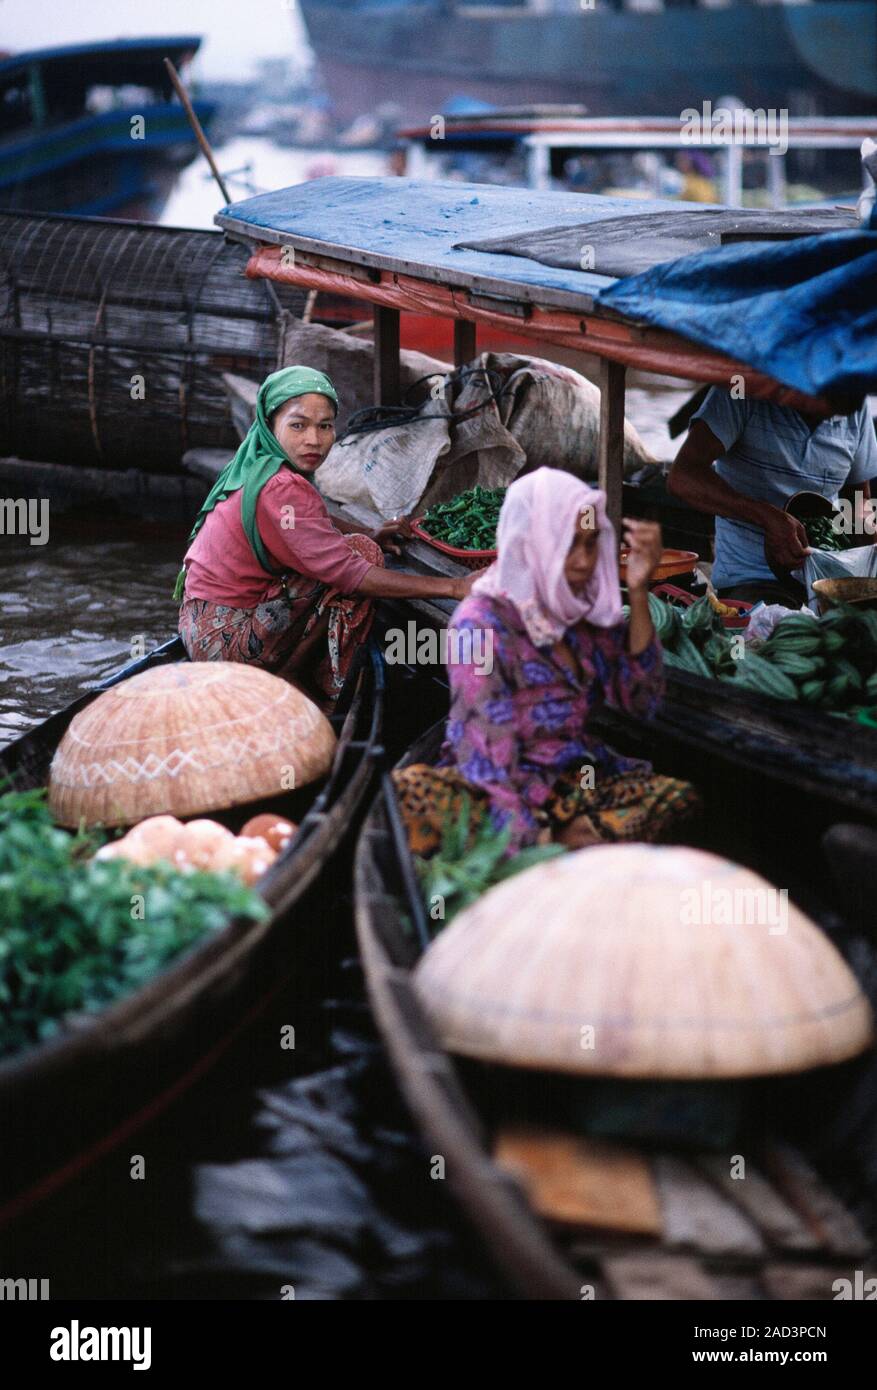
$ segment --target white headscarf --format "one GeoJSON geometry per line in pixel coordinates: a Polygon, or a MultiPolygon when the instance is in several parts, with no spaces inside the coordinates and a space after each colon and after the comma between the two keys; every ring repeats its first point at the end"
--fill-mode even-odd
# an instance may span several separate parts
{"type": "Polygon", "coordinates": [[[567,629],[583,621],[598,627],[612,627],[621,621],[622,613],[616,536],[605,511],[605,494],[563,470],[543,467],[511,483],[503,502],[497,530],[497,560],[475,581],[470,592],[506,599],[515,605],[534,644],[541,647],[555,644],[567,629]],[[563,573],[567,556],[586,508],[592,525],[598,530],[598,560],[585,592],[574,594],[563,573]]]}

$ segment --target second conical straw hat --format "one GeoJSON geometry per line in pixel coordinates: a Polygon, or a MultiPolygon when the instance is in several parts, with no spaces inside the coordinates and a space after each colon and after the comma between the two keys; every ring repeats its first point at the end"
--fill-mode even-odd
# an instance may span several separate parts
{"type": "Polygon", "coordinates": [[[73,718],[54,756],[49,777],[49,803],[58,824],[74,827],[80,824],[128,825],[162,812],[184,817],[249,803],[310,783],[330,768],[336,741],[330,723],[307,696],[287,682],[259,668],[232,662],[181,663],[165,665],[133,676],[101,694],[73,718]]]}
{"type": "Polygon", "coordinates": [[[757,874],[714,855],[691,849],[638,845],[599,846],[545,862],[496,886],[463,912],[432,943],[414,971],[417,991],[447,1049],[461,1054],[520,1066],[594,1075],[666,1079],[737,1077],[792,1072],[849,1058],[866,1048],[871,1038],[871,1011],[856,978],[823,932],[757,874]]]}

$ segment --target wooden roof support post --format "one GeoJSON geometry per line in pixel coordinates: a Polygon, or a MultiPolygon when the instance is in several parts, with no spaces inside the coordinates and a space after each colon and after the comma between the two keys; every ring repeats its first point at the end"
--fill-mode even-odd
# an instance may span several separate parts
{"type": "Polygon", "coordinates": [[[725,149],[724,153],[722,187],[723,200],[727,206],[734,208],[742,207],[742,179],[743,157],[742,147],[732,141],[725,149]]]}
{"type": "Polygon", "coordinates": [[[471,361],[476,355],[477,350],[476,341],[476,325],[474,321],[463,319],[454,319],[454,367],[458,368],[471,361]]]}
{"type": "Polygon", "coordinates": [[[376,304],[373,310],[374,336],[374,402],[379,405],[399,405],[401,399],[400,376],[400,312],[396,309],[386,307],[376,304]]]}
{"type": "Polygon", "coordinates": [[[606,494],[608,516],[615,528],[619,541],[621,537],[622,495],[624,451],[625,389],[625,366],[602,358],[600,365],[600,427],[598,449],[598,485],[606,494]]]}

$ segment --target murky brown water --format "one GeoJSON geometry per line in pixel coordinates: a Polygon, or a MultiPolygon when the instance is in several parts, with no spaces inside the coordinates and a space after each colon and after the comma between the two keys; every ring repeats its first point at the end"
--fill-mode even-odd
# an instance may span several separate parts
{"type": "Polygon", "coordinates": [[[174,635],[177,609],[171,596],[185,542],[183,532],[164,537],[156,528],[88,520],[50,519],[49,540],[44,546],[31,546],[25,537],[0,536],[0,745],[5,744],[88,689],[133,656],[174,635]]]}

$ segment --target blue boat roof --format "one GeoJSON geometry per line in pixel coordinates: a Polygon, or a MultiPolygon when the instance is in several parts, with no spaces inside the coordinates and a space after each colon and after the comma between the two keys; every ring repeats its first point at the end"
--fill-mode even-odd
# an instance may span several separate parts
{"type": "Polygon", "coordinates": [[[332,247],[354,250],[360,263],[401,271],[430,270],[449,282],[470,283],[473,276],[483,280],[532,286],[546,303],[571,294],[591,298],[613,282],[613,277],[553,267],[523,257],[457,248],[460,240],[530,231],[555,225],[639,213],[703,208],[703,205],[656,200],[641,200],[462,183],[443,183],[402,178],[331,177],[314,180],[228,205],[214,219],[223,228],[249,234],[255,240],[272,243],[296,242],[330,256],[332,247]]]}
{"type": "Polygon", "coordinates": [[[165,37],[149,37],[137,39],[121,39],[66,45],[19,52],[0,63],[0,78],[33,64],[91,57],[116,56],[128,54],[148,54],[154,50],[163,55],[190,49],[197,51],[200,47],[202,40],[201,36],[174,36],[165,37]]]}
{"type": "MultiPolygon", "coordinates": [[[[877,278],[877,213],[873,227],[825,232],[780,242],[746,241],[666,261],[641,274],[619,278],[530,259],[528,254],[510,254],[458,244],[463,241],[522,237],[536,231],[649,214],[709,211],[706,205],[394,178],[326,177],[231,204],[215,216],[220,227],[258,242],[294,245],[304,251],[452,286],[458,284],[483,294],[565,308],[585,313],[608,311],[635,324],[650,324],[745,363],[808,396],[832,395],[852,400],[877,387],[877,311],[872,290],[877,278]]],[[[631,222],[631,241],[642,232],[631,222]]]]}

